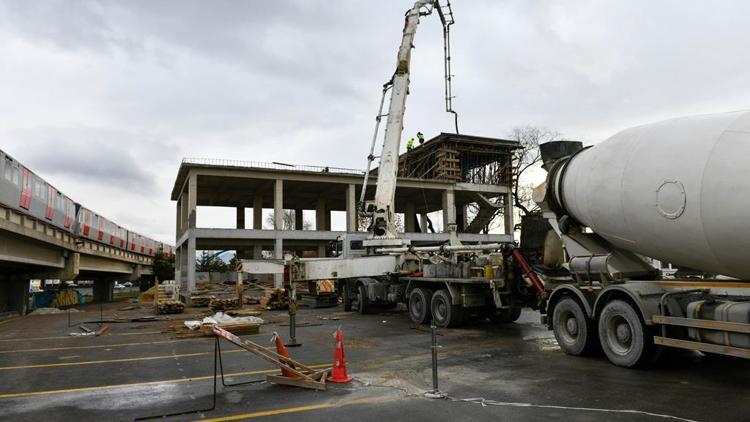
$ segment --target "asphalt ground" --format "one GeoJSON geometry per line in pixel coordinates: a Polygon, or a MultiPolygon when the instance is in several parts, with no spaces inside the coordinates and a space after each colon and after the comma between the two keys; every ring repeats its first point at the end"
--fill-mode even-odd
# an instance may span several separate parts
{"type": "MultiPolygon", "coordinates": [[[[613,367],[603,356],[580,358],[561,354],[551,333],[538,323],[538,313],[526,310],[518,322],[504,325],[476,322],[465,328],[439,330],[439,387],[449,398],[429,399],[422,394],[431,389],[431,336],[427,327],[413,327],[403,309],[370,315],[347,313],[338,308],[300,310],[297,338],[304,345],[289,349],[293,358],[317,369],[332,366],[335,329],[342,326],[349,373],[355,380],[348,384],[329,384],[325,392],[264,383],[266,374],[277,374],[279,369],[226,342],[222,342],[222,359],[227,383],[258,380],[255,384],[232,387],[218,385],[215,409],[163,420],[274,420],[337,421],[428,420],[441,421],[484,420],[668,421],[681,420],[710,421],[750,421],[750,361],[731,358],[711,357],[688,351],[667,351],[655,366],[641,371],[613,367]]],[[[99,305],[85,305],[85,312],[71,314],[74,327],[68,327],[67,314],[30,316],[0,321],[0,421],[117,421],[211,407],[215,340],[211,338],[176,339],[166,328],[171,321],[124,323],[113,323],[105,336],[73,337],[76,322],[99,319],[99,305]]],[[[271,348],[271,333],[277,331],[288,340],[288,318],[285,311],[265,311],[261,335],[241,336],[271,348]]],[[[126,303],[105,304],[103,317],[151,315],[149,308],[119,311],[126,303]]]]}

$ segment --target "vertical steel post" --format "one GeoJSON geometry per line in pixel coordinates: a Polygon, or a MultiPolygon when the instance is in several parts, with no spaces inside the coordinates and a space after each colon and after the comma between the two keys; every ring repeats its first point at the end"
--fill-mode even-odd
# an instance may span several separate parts
{"type": "Polygon", "coordinates": [[[447,398],[445,394],[439,391],[438,384],[438,368],[437,351],[439,347],[437,340],[437,328],[433,320],[431,324],[432,343],[431,347],[432,351],[432,375],[433,389],[423,394],[425,397],[435,399],[442,399],[447,398]]]}
{"type": "Polygon", "coordinates": [[[439,391],[438,386],[438,371],[437,350],[438,346],[437,341],[437,328],[433,320],[431,325],[432,343],[432,369],[433,387],[433,391],[435,392],[439,391]]]}

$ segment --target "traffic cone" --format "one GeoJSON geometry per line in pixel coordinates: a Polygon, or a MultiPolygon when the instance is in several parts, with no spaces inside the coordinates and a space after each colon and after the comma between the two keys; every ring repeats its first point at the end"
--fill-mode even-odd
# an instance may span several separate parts
{"type": "MultiPolygon", "coordinates": [[[[278,354],[284,357],[289,358],[289,354],[278,333],[274,332],[272,339],[275,343],[278,354]]],[[[289,378],[297,378],[299,377],[287,369],[281,368],[282,376],[289,378]]],[[[291,363],[283,362],[289,366],[294,367],[291,363]]]]}
{"type": "Polygon", "coordinates": [[[332,369],[332,375],[326,379],[328,381],[338,383],[348,383],[353,379],[347,375],[347,371],[343,343],[343,334],[341,329],[339,328],[336,333],[336,345],[334,359],[334,365],[332,369]]]}

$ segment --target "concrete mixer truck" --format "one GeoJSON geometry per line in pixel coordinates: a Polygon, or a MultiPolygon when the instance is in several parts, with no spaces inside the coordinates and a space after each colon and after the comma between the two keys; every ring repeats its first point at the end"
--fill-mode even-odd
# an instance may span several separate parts
{"type": "Polygon", "coordinates": [[[585,355],[601,348],[611,362],[622,367],[638,367],[651,361],[664,346],[750,358],[750,112],[745,111],[674,119],[627,129],[594,146],[584,148],[581,143],[561,141],[542,145],[543,168],[547,171],[546,182],[535,189],[534,197],[549,224],[541,260],[534,268],[546,287],[541,299],[546,305],[543,320],[553,332],[562,350],[570,355],[585,355]],[[693,276],[666,278],[650,263],[649,257],[690,269],[693,276]]]}

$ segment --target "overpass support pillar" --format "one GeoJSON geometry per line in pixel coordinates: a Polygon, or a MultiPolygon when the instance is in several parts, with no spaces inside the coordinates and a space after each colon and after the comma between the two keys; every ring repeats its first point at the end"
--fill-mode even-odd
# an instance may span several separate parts
{"type": "Polygon", "coordinates": [[[128,279],[128,281],[132,281],[131,282],[140,280],[142,275],[142,265],[140,264],[133,264],[133,269],[131,274],[128,279]]]}
{"type": "Polygon", "coordinates": [[[14,311],[19,313],[20,315],[24,315],[27,311],[29,292],[29,279],[14,278],[8,279],[0,279],[0,312],[10,312],[14,311]]]}
{"type": "Polygon", "coordinates": [[[113,300],[114,286],[115,281],[111,279],[98,279],[94,280],[93,291],[93,300],[96,302],[108,302],[113,300]]]}

